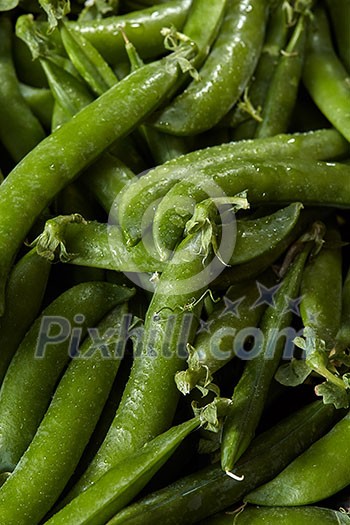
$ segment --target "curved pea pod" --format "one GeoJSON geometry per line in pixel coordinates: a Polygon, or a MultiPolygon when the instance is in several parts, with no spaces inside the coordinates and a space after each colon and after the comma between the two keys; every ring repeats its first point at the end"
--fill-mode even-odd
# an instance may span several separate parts
{"type": "Polygon", "coordinates": [[[3,520],[10,524],[20,523],[32,525],[42,519],[55,502],[74,471],[101,413],[118,370],[124,351],[126,339],[125,320],[128,316],[126,303],[115,308],[94,328],[64,372],[46,412],[31,443],[21,458],[16,468],[2,488],[0,494],[0,513],[3,520]]]}
{"type": "Polygon", "coordinates": [[[213,465],[181,479],[159,491],[149,495],[121,511],[109,521],[107,525],[151,525],[155,523],[161,523],[165,525],[176,525],[180,523],[187,525],[195,523],[240,501],[244,495],[259,484],[262,479],[269,479],[291,461],[329,428],[332,423],[335,409],[330,406],[325,406],[319,401],[304,407],[259,436],[252,444],[250,448],[240,460],[237,466],[237,474],[244,474],[243,482],[235,480],[224,474],[219,465],[213,465]]]}
{"type": "Polygon", "coordinates": [[[203,521],[202,525],[260,525],[266,523],[270,525],[333,525],[344,525],[350,523],[350,518],[346,513],[333,510],[326,508],[317,507],[291,508],[280,507],[276,508],[256,508],[247,506],[242,512],[232,513],[211,518],[207,520],[203,521]]]}
{"type": "MultiPolygon", "coordinates": [[[[38,252],[50,260],[56,258],[62,261],[77,265],[128,272],[161,272],[165,263],[157,257],[147,237],[135,246],[129,247],[124,244],[122,234],[118,226],[104,224],[92,221],[88,223],[75,213],[70,216],[60,216],[47,221],[43,232],[36,241],[38,252]]],[[[229,263],[234,266],[225,273],[236,282],[245,278],[252,272],[254,276],[265,270],[282,253],[313,217],[314,213],[305,211],[299,221],[302,205],[297,202],[268,216],[253,220],[237,220],[236,240],[229,263]]],[[[110,185],[101,189],[106,193],[110,185]]],[[[106,201],[110,196],[101,197],[106,201]]],[[[102,165],[106,165],[104,156],[102,165]]],[[[92,182],[98,187],[98,182],[92,182]]],[[[118,184],[117,178],[114,188],[118,184]]]]}
{"type": "Polygon", "coordinates": [[[341,325],[338,333],[336,339],[336,347],[345,348],[350,345],[350,267],[343,286],[342,300],[342,304],[341,325]]]}
{"type": "Polygon", "coordinates": [[[199,133],[211,128],[230,110],[244,90],[256,66],[262,47],[267,17],[267,6],[265,1],[259,0],[228,0],[225,16],[217,38],[206,61],[200,71],[200,80],[193,80],[187,88],[151,122],[158,129],[176,135],[189,135],[199,133]]]}
{"type": "Polygon", "coordinates": [[[252,158],[268,158],[273,157],[277,158],[292,157],[326,160],[343,156],[349,152],[349,144],[336,130],[319,130],[312,132],[280,135],[263,139],[247,140],[230,143],[195,151],[157,167],[128,185],[118,199],[118,218],[128,244],[135,244],[141,239],[143,232],[142,221],[147,218],[147,211],[157,205],[162,197],[177,183],[189,177],[195,172],[225,165],[228,170],[237,159],[252,158]]]}
{"type": "Polygon", "coordinates": [[[304,326],[310,327],[315,331],[315,335],[324,341],[328,349],[332,349],[334,345],[336,336],[340,326],[341,314],[342,280],[342,270],[341,239],[339,234],[336,230],[328,229],[325,239],[326,243],[319,253],[310,259],[305,268],[301,285],[301,293],[300,312],[304,326]]]}
{"type": "Polygon", "coordinates": [[[292,304],[298,294],[302,275],[302,271],[312,246],[311,243],[307,243],[291,265],[282,283],[268,290],[269,298],[269,304],[255,333],[253,349],[249,352],[241,350],[241,358],[246,360],[244,371],[233,392],[232,405],[229,407],[223,430],[221,453],[221,464],[224,471],[230,473],[237,460],[247,448],[253,438],[264,408],[271,383],[280,361],[291,342],[291,337],[288,332],[292,318],[292,304]]]}
{"type": "Polygon", "coordinates": [[[207,259],[203,252],[201,231],[188,236],[178,247],[174,256],[165,267],[160,277],[147,312],[141,346],[135,345],[132,370],[115,417],[99,450],[83,475],[68,495],[66,503],[86,489],[106,472],[110,468],[115,466],[147,442],[167,429],[171,424],[180,395],[174,380],[175,373],[184,366],[187,344],[193,342],[202,306],[202,294],[209,285],[214,265],[210,264],[213,255],[209,252],[207,259]]]}
{"type": "Polygon", "coordinates": [[[4,315],[0,320],[0,384],[1,384],[11,360],[27,331],[39,313],[42,301],[50,272],[50,263],[38,255],[35,250],[32,250],[22,257],[14,267],[10,275],[6,294],[6,298],[8,307],[4,315]]]}
{"type": "Polygon", "coordinates": [[[282,203],[288,201],[299,201],[304,204],[313,205],[339,207],[350,207],[350,191],[348,167],[340,163],[330,163],[304,160],[293,158],[264,160],[252,158],[250,163],[247,159],[242,159],[241,163],[232,163],[230,168],[223,166],[199,171],[191,175],[185,180],[177,183],[160,202],[156,210],[153,225],[153,233],[155,245],[161,259],[166,259],[173,248],[182,236],[187,221],[193,215],[195,204],[209,197],[231,196],[246,190],[250,204],[282,203]],[[329,191],[330,180],[332,185],[332,191],[329,191]],[[189,196],[185,200],[184,195],[189,196]]]}
{"type": "Polygon", "coordinates": [[[49,525],[61,525],[71,523],[81,525],[89,523],[97,525],[104,525],[108,519],[125,506],[137,495],[159,469],[169,458],[187,435],[200,426],[200,418],[196,417],[170,429],[146,444],[138,451],[124,460],[116,467],[112,468],[83,493],[79,495],[46,522],[49,525]]]}
{"type": "MultiPolygon", "coordinates": [[[[256,303],[259,297],[259,287],[260,281],[251,281],[242,286],[233,286],[228,289],[222,301],[217,305],[209,316],[207,321],[203,323],[191,349],[187,369],[177,373],[175,378],[177,386],[183,394],[188,394],[196,385],[207,389],[212,379],[212,375],[239,353],[239,349],[248,335],[250,327],[256,327],[264,310],[264,305],[256,303]]],[[[272,274],[262,276],[262,280],[265,285],[273,282],[272,274]]]]}
{"type": "Polygon", "coordinates": [[[12,471],[20,458],[32,440],[49,403],[56,384],[64,368],[75,353],[77,345],[90,327],[95,325],[103,316],[117,304],[125,301],[133,295],[133,290],[102,282],[90,282],[79,284],[65,292],[51,303],[34,323],[19,347],[8,369],[0,391],[0,471],[12,471]]]}
{"type": "Polygon", "coordinates": [[[247,495],[245,499],[247,502],[259,505],[276,506],[290,506],[310,504],[324,499],[336,493],[350,483],[350,468],[349,464],[350,452],[349,448],[350,438],[350,415],[349,413],[340,421],[324,436],[317,441],[283,470],[280,474],[267,484],[263,485],[247,495]]]}
{"type": "Polygon", "coordinates": [[[181,63],[192,58],[195,53],[191,44],[185,44],[176,51],[158,62],[153,62],[132,73],[82,110],[34,148],[12,171],[0,187],[0,283],[1,287],[0,298],[0,315],[4,313],[4,293],[8,274],[15,255],[36,219],[55,196],[117,139],[131,131],[140,121],[160,104],[166,93],[174,84],[180,74],[179,58],[181,63]]]}
{"type": "Polygon", "coordinates": [[[333,125],[337,129],[350,141],[350,118],[349,114],[350,100],[350,90],[348,84],[348,73],[335,53],[332,42],[326,15],[322,8],[318,7],[315,11],[309,34],[303,73],[303,81],[312,98],[321,111],[333,125]]]}
{"type": "Polygon", "coordinates": [[[22,95],[12,60],[11,39],[12,41],[12,29],[10,19],[2,16],[0,22],[0,74],[1,78],[0,95],[0,139],[15,161],[18,162],[33,148],[41,141],[45,138],[45,133],[39,121],[33,114],[22,95]]]}
{"type": "Polygon", "coordinates": [[[175,26],[179,30],[181,30],[187,18],[191,2],[190,0],[171,0],[161,5],[157,5],[123,15],[105,18],[100,20],[69,22],[68,27],[81,34],[89,41],[110,64],[115,64],[126,58],[122,31],[140,52],[143,58],[154,58],[164,53],[164,39],[160,30],[165,27],[175,26]]]}

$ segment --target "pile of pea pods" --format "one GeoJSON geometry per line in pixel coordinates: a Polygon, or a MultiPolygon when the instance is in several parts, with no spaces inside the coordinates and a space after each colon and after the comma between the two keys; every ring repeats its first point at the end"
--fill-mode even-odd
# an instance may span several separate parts
{"type": "Polygon", "coordinates": [[[350,0],[86,0],[0,0],[0,525],[178,525],[199,523],[203,525],[318,525],[350,523],[350,0]]]}

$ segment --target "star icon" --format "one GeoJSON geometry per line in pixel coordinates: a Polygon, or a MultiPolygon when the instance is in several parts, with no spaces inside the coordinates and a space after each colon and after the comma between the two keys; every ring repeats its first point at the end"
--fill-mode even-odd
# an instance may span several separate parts
{"type": "Polygon", "coordinates": [[[257,281],[256,284],[258,289],[259,295],[258,299],[254,302],[250,309],[253,309],[261,305],[265,304],[269,306],[275,307],[275,300],[274,296],[280,286],[280,284],[274,285],[273,287],[269,288],[257,281]]]}
{"type": "Polygon", "coordinates": [[[210,325],[211,325],[213,321],[205,321],[201,319],[199,321],[200,325],[198,329],[197,330],[197,334],[204,332],[209,333],[210,331],[210,325]]]}
{"type": "Polygon", "coordinates": [[[221,318],[222,317],[229,313],[233,315],[238,318],[240,318],[239,309],[240,304],[241,304],[245,297],[245,296],[238,299],[234,301],[231,301],[226,295],[223,299],[225,304],[225,307],[219,317],[221,318]]]}
{"type": "Polygon", "coordinates": [[[286,305],[284,309],[284,312],[291,312],[296,315],[300,317],[301,316],[299,307],[301,302],[303,298],[302,296],[294,298],[294,299],[287,296],[285,298],[286,305]]]}
{"type": "Polygon", "coordinates": [[[312,312],[314,313],[309,312],[308,315],[309,319],[308,324],[313,325],[317,324],[320,314],[320,312],[312,312]]]}

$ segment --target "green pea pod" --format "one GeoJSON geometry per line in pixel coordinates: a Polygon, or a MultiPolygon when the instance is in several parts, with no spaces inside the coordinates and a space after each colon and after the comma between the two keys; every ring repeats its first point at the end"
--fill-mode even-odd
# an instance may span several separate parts
{"type": "Polygon", "coordinates": [[[187,19],[183,29],[183,33],[196,43],[199,50],[199,52],[194,62],[195,67],[199,67],[203,63],[207,56],[213,43],[218,35],[227,5],[228,1],[226,0],[217,0],[210,2],[206,2],[206,0],[193,0],[191,6],[187,19]]]}
{"type": "Polygon", "coordinates": [[[237,470],[245,476],[243,481],[237,481],[224,474],[219,465],[213,465],[181,479],[159,491],[149,495],[121,511],[109,521],[107,525],[152,525],[157,522],[166,525],[176,525],[180,522],[184,525],[189,525],[239,502],[246,493],[265,479],[269,479],[297,456],[326,431],[332,423],[335,409],[330,406],[326,406],[318,401],[304,407],[259,436],[238,463],[237,470]]]}
{"type": "MultiPolygon", "coordinates": [[[[67,217],[57,217],[47,221],[44,231],[36,241],[38,252],[50,260],[57,258],[62,261],[77,265],[128,272],[149,272],[162,271],[165,263],[159,260],[155,255],[146,237],[137,246],[129,247],[125,246],[121,231],[117,226],[85,221],[73,214],[67,217]]],[[[231,269],[225,271],[235,282],[257,269],[257,273],[261,273],[277,259],[294,239],[313,218],[314,214],[308,211],[303,212],[300,221],[301,203],[294,203],[284,209],[280,210],[269,216],[253,220],[237,220],[236,241],[230,261],[231,269]],[[253,271],[250,265],[254,266],[253,271]]],[[[119,176],[115,180],[114,188],[117,188],[119,176]]],[[[92,183],[96,186],[100,183],[96,181],[92,183]]],[[[111,187],[106,185],[106,191],[111,187]]],[[[104,199],[108,201],[109,196],[104,199]]]]}
{"type": "Polygon", "coordinates": [[[148,146],[152,154],[155,165],[160,165],[166,162],[179,157],[187,153],[189,149],[187,144],[183,137],[179,137],[161,132],[151,127],[145,125],[144,128],[148,146]]]}
{"type": "Polygon", "coordinates": [[[175,373],[184,366],[187,344],[193,342],[202,305],[201,298],[205,289],[209,284],[214,265],[210,265],[211,255],[204,257],[201,231],[190,235],[179,245],[174,256],[165,267],[158,283],[146,316],[141,348],[134,347],[135,357],[130,376],[114,419],[103,443],[86,471],[67,497],[68,501],[84,490],[102,476],[104,472],[129,456],[145,443],[166,430],[171,424],[178,401],[179,395],[174,379],[175,373]]]}
{"type": "Polygon", "coordinates": [[[8,307],[5,314],[0,320],[0,383],[1,383],[11,360],[27,331],[39,313],[50,271],[50,264],[37,254],[35,250],[32,250],[20,259],[11,272],[7,289],[6,299],[8,307]]]}
{"type": "MultiPolygon", "coordinates": [[[[160,164],[177,157],[187,152],[187,148],[185,142],[182,138],[173,136],[160,132],[149,126],[144,124],[135,132],[141,142],[145,142],[151,154],[155,165],[160,164]]],[[[125,41],[125,46],[130,64],[131,71],[137,70],[144,65],[134,45],[124,35],[125,41]]]]}
{"type": "Polygon", "coordinates": [[[326,15],[322,8],[318,7],[315,11],[309,34],[303,73],[303,81],[312,98],[321,111],[333,125],[337,129],[342,133],[347,140],[350,140],[350,118],[348,110],[350,103],[350,90],[348,84],[348,73],[335,53],[332,42],[326,15]]]}
{"type": "Polygon", "coordinates": [[[344,283],[342,297],[342,305],[341,324],[340,329],[337,335],[336,340],[336,346],[342,349],[350,345],[350,268],[344,283]]]}
{"type": "Polygon", "coordinates": [[[257,218],[258,219],[237,220],[237,230],[235,247],[230,261],[230,265],[234,266],[243,264],[258,257],[263,257],[265,253],[273,250],[280,241],[285,236],[294,228],[297,223],[303,208],[302,203],[293,203],[288,206],[277,211],[269,215],[257,218]]]}
{"type": "Polygon", "coordinates": [[[316,507],[289,508],[285,507],[271,508],[262,508],[246,507],[243,511],[236,514],[227,514],[211,518],[207,520],[203,521],[202,525],[260,525],[264,523],[271,525],[329,525],[341,525],[350,523],[350,517],[344,512],[340,512],[326,508],[316,507]]]}
{"type": "Polygon", "coordinates": [[[129,167],[116,157],[106,152],[91,166],[85,171],[80,179],[84,187],[90,191],[108,214],[112,211],[114,202],[117,196],[127,183],[128,184],[135,176],[129,167]]]}
{"type": "Polygon", "coordinates": [[[287,46],[280,58],[277,66],[272,76],[266,98],[263,104],[263,108],[261,116],[262,120],[258,123],[255,134],[256,137],[264,137],[271,136],[288,131],[291,117],[296,101],[302,74],[307,30],[308,24],[307,15],[301,14],[296,24],[287,46]]]}
{"type": "Polygon", "coordinates": [[[341,313],[342,266],[342,259],[340,246],[341,240],[340,236],[337,230],[329,229],[325,237],[326,245],[322,250],[308,262],[305,269],[301,285],[301,293],[300,312],[304,326],[310,327],[315,331],[315,335],[324,341],[328,349],[332,349],[334,345],[337,333],[340,327],[341,313]],[[329,248],[326,247],[329,242],[329,248]]]}
{"type": "Polygon", "coordinates": [[[330,14],[332,21],[339,54],[344,65],[349,73],[350,71],[350,58],[349,54],[350,44],[350,35],[348,30],[350,22],[350,6],[348,0],[326,0],[326,4],[330,14]]]}
{"type": "Polygon", "coordinates": [[[63,23],[60,30],[62,40],[67,53],[77,70],[97,96],[101,95],[119,81],[115,74],[92,44],[80,34],[70,30],[67,25],[63,23]]]}
{"type": "Polygon", "coordinates": [[[52,132],[59,128],[60,127],[69,120],[70,120],[70,116],[69,112],[66,111],[61,104],[56,101],[55,100],[54,104],[51,123],[51,130],[52,132]]]}
{"type": "Polygon", "coordinates": [[[191,58],[194,54],[192,46],[185,44],[175,52],[158,62],[153,62],[134,72],[79,112],[76,116],[45,139],[24,158],[12,171],[0,187],[0,281],[1,285],[0,298],[0,315],[4,313],[4,293],[8,274],[15,255],[35,220],[56,195],[118,138],[126,134],[138,125],[140,121],[160,104],[166,93],[175,83],[180,73],[179,60],[181,64],[191,58]]]}
{"type": "Polygon", "coordinates": [[[106,473],[84,492],[75,498],[48,521],[46,525],[62,525],[68,523],[79,525],[87,524],[102,525],[136,496],[159,469],[169,458],[187,435],[201,424],[198,416],[169,430],[154,439],[106,473]]]}
{"type": "Polygon", "coordinates": [[[12,36],[12,28],[10,20],[2,15],[0,22],[0,75],[1,79],[0,92],[0,139],[15,161],[17,162],[21,159],[41,141],[45,138],[45,133],[39,121],[33,114],[23,97],[21,93],[12,58],[11,42],[12,36]]]}
{"type": "MultiPolygon", "coordinates": [[[[194,67],[199,68],[206,59],[219,32],[220,32],[223,19],[228,6],[228,0],[215,0],[208,2],[205,0],[193,0],[184,26],[182,30],[183,34],[196,43],[198,50],[198,54],[194,61],[194,67]]],[[[185,85],[190,78],[180,78],[177,84],[169,95],[169,101],[173,96],[181,91],[181,87],[185,85]]]]}
{"type": "Polygon", "coordinates": [[[133,295],[133,290],[101,282],[93,282],[79,284],[65,292],[49,305],[34,323],[19,347],[8,369],[0,391],[0,471],[12,471],[23,453],[31,442],[49,403],[56,384],[64,368],[76,351],[76,345],[86,333],[88,327],[94,326],[107,312],[117,304],[126,300],[133,295]]]}
{"type": "Polygon", "coordinates": [[[319,209],[311,209],[303,210],[297,222],[294,222],[291,216],[291,222],[285,224],[286,229],[281,231],[277,229],[271,237],[272,245],[270,250],[266,250],[260,255],[258,255],[250,261],[225,269],[213,282],[213,287],[222,290],[233,284],[237,284],[248,280],[258,276],[263,272],[272,267],[298,237],[304,233],[307,228],[311,226],[314,221],[322,220],[324,216],[319,209]]]}
{"type": "MultiPolygon", "coordinates": [[[[197,385],[204,388],[208,387],[212,379],[211,375],[230,361],[239,351],[251,328],[257,326],[264,309],[264,305],[256,305],[259,295],[258,291],[260,280],[258,282],[252,281],[242,286],[230,287],[225,294],[223,301],[215,308],[201,328],[196,338],[188,360],[188,368],[184,371],[178,372],[175,378],[177,386],[183,394],[187,394],[197,385]]],[[[271,274],[262,277],[264,285],[269,284],[273,281],[271,274]]]]}
{"type": "Polygon", "coordinates": [[[43,88],[37,88],[21,83],[20,83],[19,87],[22,95],[28,105],[34,114],[39,120],[46,129],[50,129],[53,109],[53,98],[49,89],[43,88]]]}
{"type": "Polygon", "coordinates": [[[152,121],[157,129],[177,135],[185,135],[196,134],[211,128],[227,113],[239,98],[253,73],[262,48],[267,18],[267,6],[265,1],[257,0],[228,0],[225,17],[218,36],[208,57],[200,71],[200,79],[192,81],[190,85],[167,107],[152,121]]]}
{"type": "MultiPolygon", "coordinates": [[[[47,77],[52,92],[56,103],[52,121],[52,129],[54,130],[69,120],[77,113],[92,102],[94,98],[87,86],[80,81],[72,72],[68,71],[57,59],[57,57],[51,57],[49,47],[45,46],[40,47],[40,52],[43,56],[40,61],[47,77]]],[[[137,171],[142,171],[144,168],[144,163],[130,138],[122,138],[112,146],[118,157],[120,156],[137,171]]],[[[34,25],[31,20],[28,21],[25,17],[21,17],[22,24],[17,23],[17,32],[26,37],[26,41],[31,48],[35,50],[35,46],[38,37],[33,30],[34,25]]],[[[100,68],[106,83],[108,74],[103,72],[105,68],[110,69],[101,56],[100,58],[100,68]]],[[[93,164],[88,171],[97,171],[104,173],[103,169],[99,170],[103,157],[98,159],[98,164],[93,164]]],[[[85,65],[84,62],[81,66],[86,69],[87,74],[93,74],[89,69],[89,65],[91,70],[91,64],[85,65]]],[[[119,172],[121,180],[124,178],[125,170],[121,165],[119,172]]],[[[86,46],[81,47],[78,43],[77,47],[79,52],[85,54],[86,46]]],[[[107,168],[107,173],[100,176],[109,180],[110,172],[107,168]]],[[[94,55],[93,47],[87,42],[89,49],[89,54],[94,55]]],[[[117,80],[115,76],[115,82],[110,82],[111,86],[115,84],[117,80]]],[[[108,86],[104,84],[104,91],[108,90],[108,86]]],[[[94,78],[98,77],[96,71],[94,78]]],[[[117,169],[118,161],[115,164],[117,169]]],[[[77,35],[79,40],[81,35],[77,35]]],[[[111,163],[107,161],[107,166],[111,163]]],[[[104,161],[102,168],[106,163],[104,161]]]]}
{"type": "Polygon", "coordinates": [[[247,189],[250,204],[281,203],[291,201],[299,201],[305,204],[312,205],[340,207],[350,207],[350,187],[348,183],[348,167],[343,164],[319,162],[292,158],[264,160],[252,158],[250,163],[247,158],[237,163],[231,162],[231,168],[223,167],[209,168],[194,173],[185,180],[177,183],[161,201],[157,207],[153,223],[153,234],[155,245],[161,259],[166,259],[173,248],[182,236],[186,223],[193,213],[195,204],[209,197],[218,197],[234,195],[247,189]],[[329,183],[332,179],[332,192],[329,191],[329,183]],[[184,199],[185,195],[189,194],[190,198],[184,199]]]}
{"type": "Polygon", "coordinates": [[[154,58],[164,53],[164,39],[161,33],[161,28],[173,26],[181,30],[187,18],[191,2],[190,0],[171,0],[161,5],[157,5],[123,15],[83,22],[69,22],[68,27],[81,34],[95,47],[108,63],[113,65],[126,58],[122,31],[141,53],[142,58],[154,58]]]}
{"type": "Polygon", "coordinates": [[[161,198],[178,182],[192,175],[195,171],[226,164],[227,168],[232,164],[232,159],[248,157],[259,157],[263,158],[278,157],[283,158],[287,156],[323,160],[330,160],[346,154],[349,150],[349,145],[336,130],[317,130],[319,131],[297,134],[287,134],[269,138],[235,142],[192,152],[152,170],[133,183],[129,184],[118,199],[119,221],[125,235],[128,244],[136,244],[142,237],[142,222],[147,210],[158,203],[161,198]]]}
{"type": "MultiPolygon", "coordinates": [[[[289,329],[292,318],[292,310],[289,306],[298,294],[304,265],[311,249],[311,243],[307,243],[303,250],[292,264],[281,284],[276,288],[270,300],[271,304],[267,307],[255,337],[254,349],[249,352],[244,351],[242,358],[247,360],[244,369],[243,374],[235,388],[232,399],[232,404],[229,408],[223,431],[221,454],[221,464],[224,471],[230,473],[237,460],[247,448],[253,438],[265,405],[270,385],[286,347],[285,340],[280,334],[289,329]]],[[[287,342],[291,342],[290,336],[287,332],[287,342]]]]}
{"type": "Polygon", "coordinates": [[[46,75],[52,92],[55,99],[62,107],[65,111],[67,116],[66,121],[92,102],[94,98],[84,84],[64,69],[50,60],[45,59],[41,59],[41,63],[46,75]]]}
{"type": "Polygon", "coordinates": [[[123,305],[116,308],[101,321],[84,343],[66,370],[60,381],[45,415],[33,439],[6,483],[2,487],[0,495],[0,515],[9,525],[17,523],[32,525],[39,522],[50,509],[57,499],[71,476],[95,427],[111,388],[124,352],[125,342],[125,320],[127,316],[127,306],[123,305]],[[27,482],[29,476],[32,483],[27,482]]]}
{"type": "Polygon", "coordinates": [[[250,493],[245,497],[245,501],[258,505],[277,506],[294,506],[305,505],[320,501],[336,493],[350,483],[350,468],[349,464],[350,452],[350,412],[334,426],[328,433],[313,444],[271,481],[250,493]]]}
{"type": "MultiPolygon", "coordinates": [[[[64,123],[70,120],[73,116],[92,102],[94,98],[86,86],[72,74],[50,59],[40,59],[56,103],[53,118],[52,127],[53,131],[64,123]]],[[[121,138],[113,146],[113,151],[120,156],[137,171],[144,169],[144,163],[136,149],[130,138],[121,138]]],[[[102,168],[105,164],[104,157],[108,153],[106,152],[98,159],[97,163],[92,164],[88,171],[100,171],[105,172],[102,168]]],[[[125,171],[122,167],[119,171],[122,180],[125,171]]],[[[118,161],[114,164],[117,168],[118,161]]],[[[109,178],[106,172],[105,177],[109,178]]]]}
{"type": "Polygon", "coordinates": [[[250,81],[246,95],[223,119],[222,124],[229,123],[230,126],[234,128],[240,124],[239,128],[235,130],[234,135],[236,140],[241,139],[253,138],[255,133],[255,129],[261,117],[260,112],[263,106],[267,92],[281,52],[284,48],[287,39],[288,29],[285,10],[283,2],[279,2],[278,6],[271,12],[267,26],[264,44],[258,64],[250,81]]]}

